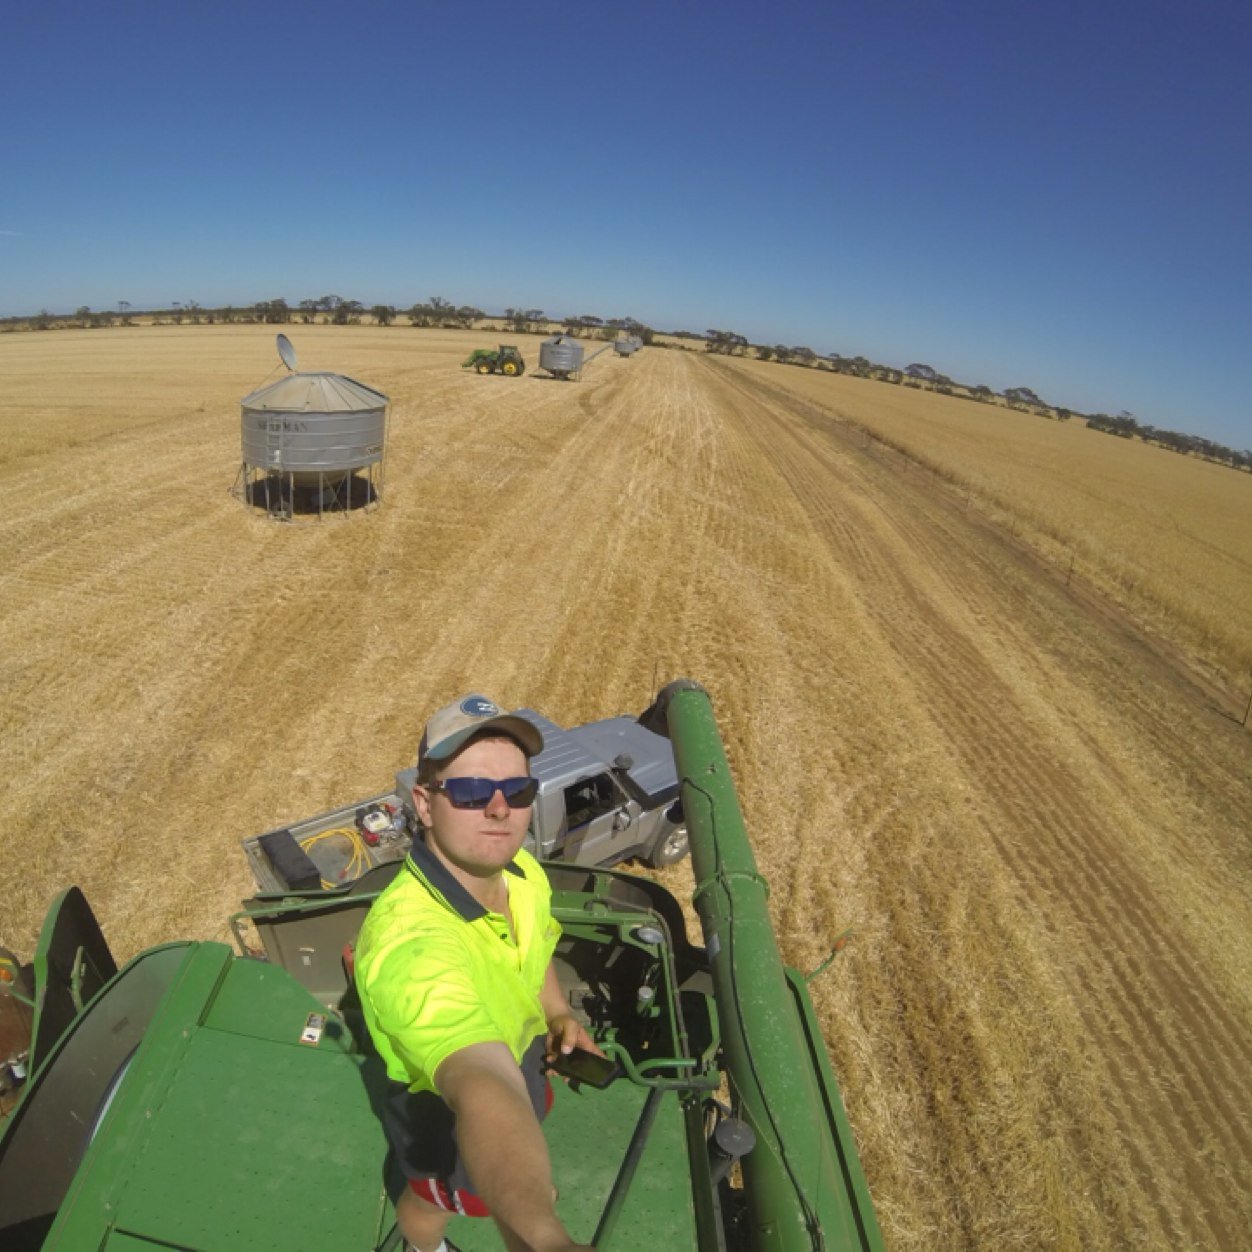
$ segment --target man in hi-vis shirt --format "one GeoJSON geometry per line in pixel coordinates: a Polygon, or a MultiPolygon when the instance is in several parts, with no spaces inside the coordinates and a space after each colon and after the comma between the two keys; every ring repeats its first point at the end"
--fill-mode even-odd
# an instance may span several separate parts
{"type": "Polygon", "coordinates": [[[355,977],[368,1027],[393,1087],[383,1115],[387,1137],[409,1182],[396,1206],[397,1221],[412,1249],[440,1252],[452,1213],[493,1217],[510,1252],[570,1252],[577,1249],[555,1212],[550,1160],[540,1123],[553,1102],[543,1057],[578,1047],[599,1051],[568,1009],[551,962],[560,929],[550,913],[551,891],[544,871],[522,846],[536,792],[528,760],[543,749],[538,728],[475,694],[442,709],[429,720],[420,743],[414,801],[425,835],[416,839],[401,871],[373,905],[356,942],[355,977]]]}

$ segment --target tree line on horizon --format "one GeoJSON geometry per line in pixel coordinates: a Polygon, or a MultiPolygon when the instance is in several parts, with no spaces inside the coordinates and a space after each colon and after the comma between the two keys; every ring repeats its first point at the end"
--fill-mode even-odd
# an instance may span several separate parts
{"type": "Polygon", "coordinates": [[[587,314],[553,319],[537,308],[508,307],[500,314],[492,314],[470,305],[457,305],[438,295],[404,309],[388,304],[365,305],[359,301],[331,294],[289,304],[285,297],[259,301],[247,306],[204,307],[195,301],[175,302],[168,308],[136,309],[128,301],[119,301],[117,312],[80,306],[71,317],[59,317],[43,309],[38,315],[0,318],[0,327],[10,330],[25,326],[37,331],[63,327],[96,328],[133,325],[137,317],[175,324],[206,324],[259,323],[273,325],[322,323],[341,326],[360,325],[367,315],[377,325],[390,326],[403,316],[416,328],[472,329],[482,321],[503,321],[515,334],[538,333],[556,323],[571,337],[612,339],[622,332],[637,336],[644,344],[652,344],[655,331],[633,317],[604,318],[587,314]]]}
{"type": "Polygon", "coordinates": [[[863,356],[846,357],[834,352],[823,355],[806,346],[752,345],[745,336],[735,332],[710,328],[701,336],[688,332],[674,332],[681,337],[703,338],[706,352],[743,357],[751,349],[757,359],[826,370],[844,375],[900,385],[922,387],[945,394],[1064,421],[1076,416],[1082,418],[1089,429],[1126,438],[1136,438],[1166,449],[1252,473],[1252,450],[1236,450],[1203,437],[1142,424],[1125,409],[1115,417],[1103,413],[1087,414],[1045,402],[1032,388],[1024,386],[1007,388],[999,394],[984,384],[962,384],[924,363],[912,363],[902,370],[870,361],[863,356]]]}
{"type": "Polygon", "coordinates": [[[821,354],[807,346],[753,344],[739,332],[710,328],[703,333],[686,330],[658,331],[630,317],[603,318],[588,314],[551,318],[538,308],[509,308],[499,315],[432,296],[403,310],[388,304],[365,305],[359,301],[331,294],[299,301],[293,308],[284,298],[258,301],[246,306],[202,307],[197,301],[173,302],[170,308],[135,310],[128,301],[118,301],[117,313],[80,306],[70,319],[41,310],[37,315],[0,318],[0,328],[9,331],[26,327],[36,331],[67,327],[98,328],[133,325],[138,316],[178,324],[228,324],[232,323],[360,325],[367,314],[376,325],[391,326],[403,315],[412,327],[469,330],[484,321],[501,321],[516,334],[539,333],[555,324],[568,336],[611,340],[622,332],[639,338],[644,345],[669,346],[655,338],[659,334],[703,343],[706,353],[743,357],[751,350],[758,360],[829,371],[857,378],[919,388],[1061,420],[1079,416],[1091,430],[1144,442],[1246,472],[1252,472],[1252,450],[1238,451],[1206,438],[1143,424],[1125,409],[1117,415],[1082,413],[1046,403],[1028,386],[1009,388],[998,394],[985,384],[962,384],[920,361],[901,369],[876,363],[860,355],[848,357],[835,352],[821,354]]]}

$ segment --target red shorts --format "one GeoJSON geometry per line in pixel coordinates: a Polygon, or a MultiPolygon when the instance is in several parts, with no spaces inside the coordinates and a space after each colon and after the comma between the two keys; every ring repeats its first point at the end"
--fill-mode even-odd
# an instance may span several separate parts
{"type": "MultiPolygon", "coordinates": [[[[436,1178],[408,1178],[408,1186],[415,1194],[428,1203],[447,1212],[472,1217],[490,1217],[488,1208],[479,1196],[467,1189],[453,1189],[446,1181],[436,1178]]],[[[545,1116],[551,1111],[554,1101],[554,1095],[550,1080],[545,1077],[545,1116]]]]}
{"type": "Polygon", "coordinates": [[[489,1217],[490,1213],[483,1201],[474,1193],[464,1190],[453,1190],[442,1180],[431,1178],[425,1179],[409,1179],[408,1184],[410,1189],[423,1200],[445,1211],[472,1217],[489,1217]]]}

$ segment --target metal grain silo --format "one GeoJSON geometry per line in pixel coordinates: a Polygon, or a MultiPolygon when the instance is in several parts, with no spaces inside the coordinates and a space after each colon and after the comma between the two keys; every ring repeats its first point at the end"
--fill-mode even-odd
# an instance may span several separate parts
{"type": "Polygon", "coordinates": [[[576,340],[567,336],[555,335],[543,341],[540,348],[539,364],[540,368],[546,370],[554,377],[561,379],[567,379],[577,374],[583,362],[584,350],[581,344],[576,340]]]}
{"type": "Polygon", "coordinates": [[[245,495],[250,504],[264,506],[269,515],[289,519],[294,513],[345,510],[376,503],[381,499],[382,465],[385,450],[388,397],[357,381],[336,373],[293,373],[246,396],[241,402],[241,438],[245,495]]]}

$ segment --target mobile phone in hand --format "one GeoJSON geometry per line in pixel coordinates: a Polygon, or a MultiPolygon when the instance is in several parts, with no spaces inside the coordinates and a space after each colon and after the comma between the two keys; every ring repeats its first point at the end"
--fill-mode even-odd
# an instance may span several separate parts
{"type": "Polygon", "coordinates": [[[615,1060],[575,1047],[569,1054],[557,1052],[555,1059],[549,1062],[548,1069],[562,1076],[601,1090],[606,1088],[623,1073],[620,1063],[615,1060]]]}

